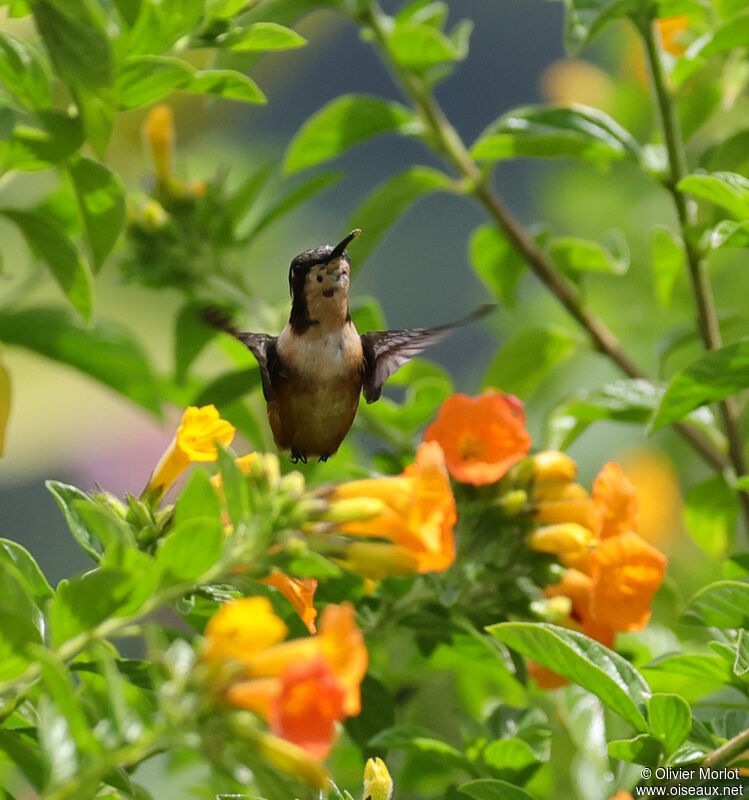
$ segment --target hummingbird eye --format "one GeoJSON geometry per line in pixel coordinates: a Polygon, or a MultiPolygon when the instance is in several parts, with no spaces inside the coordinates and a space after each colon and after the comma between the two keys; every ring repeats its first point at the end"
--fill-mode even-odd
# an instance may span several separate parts
{"type": "Polygon", "coordinates": [[[318,273],[317,278],[318,283],[322,283],[323,281],[323,275],[318,273]]]}

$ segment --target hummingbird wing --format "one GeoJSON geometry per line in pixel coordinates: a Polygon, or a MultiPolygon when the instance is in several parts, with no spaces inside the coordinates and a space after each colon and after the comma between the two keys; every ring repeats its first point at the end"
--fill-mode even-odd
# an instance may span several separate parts
{"type": "Polygon", "coordinates": [[[282,371],[280,360],[277,353],[276,346],[277,337],[262,333],[242,332],[237,330],[232,323],[230,318],[223,310],[212,307],[203,310],[202,315],[205,321],[213,327],[230,334],[244,344],[254,355],[259,365],[263,392],[266,402],[272,401],[274,394],[272,380],[274,375],[282,371]]]}
{"type": "Polygon", "coordinates": [[[427,329],[419,328],[372,332],[361,335],[361,339],[364,355],[363,393],[367,402],[371,403],[379,399],[384,382],[402,366],[425,349],[447,337],[457,328],[470,323],[486,315],[496,307],[492,303],[480,307],[468,316],[455,322],[427,329]]]}

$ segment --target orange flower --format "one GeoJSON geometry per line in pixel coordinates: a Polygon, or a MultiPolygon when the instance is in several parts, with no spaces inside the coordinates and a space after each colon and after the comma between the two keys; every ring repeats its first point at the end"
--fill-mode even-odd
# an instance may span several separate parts
{"type": "Polygon", "coordinates": [[[527,661],[527,670],[528,674],[536,683],[541,689],[555,689],[567,685],[569,681],[551,670],[533,661],[527,661]]]}
{"type": "Polygon", "coordinates": [[[590,574],[593,584],[590,606],[593,618],[599,623],[623,631],[639,630],[645,627],[650,617],[650,606],[653,596],[663,580],[667,561],[664,555],[635,534],[629,532],[603,540],[590,556],[590,574]]]}
{"type": "Polygon", "coordinates": [[[631,793],[625,790],[621,790],[609,799],[612,800],[633,800],[631,793]]]}
{"type": "Polygon", "coordinates": [[[281,688],[271,714],[271,730],[277,735],[296,744],[315,757],[322,759],[327,757],[334,735],[334,723],[345,718],[344,700],[345,692],[336,676],[322,656],[309,661],[287,666],[281,677],[281,688]]]}
{"type": "Polygon", "coordinates": [[[227,447],[233,439],[236,430],[229,422],[221,418],[214,404],[201,407],[188,407],[185,411],[172,441],[155,468],[144,494],[152,494],[158,497],[165,492],[191,463],[216,461],[218,454],[216,442],[227,447]]]}
{"type": "Polygon", "coordinates": [[[568,569],[558,584],[548,586],[545,591],[546,597],[566,596],[572,601],[571,622],[575,623],[583,633],[609,647],[613,645],[614,637],[614,628],[603,623],[593,614],[592,603],[594,588],[594,582],[591,577],[575,569],[568,569]]]}
{"type": "MultiPolygon", "coordinates": [[[[370,498],[382,502],[382,510],[376,516],[342,523],[338,530],[351,536],[374,537],[390,540],[396,547],[380,545],[385,562],[396,571],[422,573],[445,570],[453,563],[455,555],[454,528],[456,521],[456,508],[442,450],[437,442],[421,443],[417,451],[416,460],[400,476],[359,480],[341,484],[332,492],[331,505],[337,501],[358,498],[370,498]]],[[[382,577],[382,564],[378,564],[376,550],[371,546],[372,568],[366,575],[370,577],[382,577]]],[[[340,556],[345,563],[350,554],[354,559],[357,543],[352,543],[340,556]]]]}
{"type": "Polygon", "coordinates": [[[291,604],[297,612],[311,634],[316,632],[315,620],[318,613],[313,604],[314,595],[318,584],[317,580],[309,578],[305,579],[300,579],[288,576],[280,572],[276,572],[261,580],[260,583],[275,587],[291,604]]]}
{"type": "Polygon", "coordinates": [[[491,484],[500,480],[512,466],[525,457],[532,443],[525,427],[525,418],[522,405],[517,398],[491,389],[475,399],[462,394],[454,394],[444,402],[435,421],[425,431],[424,442],[435,441],[441,445],[449,472],[458,481],[475,485],[491,484]]]}
{"type": "Polygon", "coordinates": [[[535,506],[534,521],[540,525],[547,525],[569,523],[576,523],[588,529],[596,535],[600,528],[600,512],[591,496],[582,486],[576,483],[568,483],[558,482],[541,484],[534,488],[533,495],[535,506]]]}
{"type": "Polygon", "coordinates": [[[224,693],[229,705],[250,710],[268,720],[274,733],[294,743],[316,758],[325,758],[333,739],[335,721],[357,714],[361,711],[360,686],[367,669],[368,658],[362,635],[355,621],[353,607],[349,604],[327,606],[321,617],[320,635],[284,642],[287,628],[274,613],[268,599],[257,597],[226,603],[208,623],[205,633],[206,641],[203,659],[214,664],[229,660],[242,663],[245,677],[230,684],[224,693]]]}
{"type": "Polygon", "coordinates": [[[658,451],[647,449],[637,449],[626,453],[621,462],[623,471],[635,489],[639,508],[639,516],[637,533],[651,543],[666,541],[678,531],[681,517],[681,498],[678,480],[673,463],[666,455],[658,451]]]}
{"type": "Polygon", "coordinates": [[[657,24],[658,31],[661,38],[662,46],[665,51],[676,57],[680,56],[685,52],[686,48],[684,41],[684,33],[689,29],[689,17],[684,14],[675,16],[658,19],[657,24]]]}
{"type": "Polygon", "coordinates": [[[600,471],[593,484],[593,496],[601,516],[600,538],[604,539],[629,531],[637,531],[638,511],[637,495],[634,487],[624,474],[620,466],[615,462],[608,462],[600,471]]]}

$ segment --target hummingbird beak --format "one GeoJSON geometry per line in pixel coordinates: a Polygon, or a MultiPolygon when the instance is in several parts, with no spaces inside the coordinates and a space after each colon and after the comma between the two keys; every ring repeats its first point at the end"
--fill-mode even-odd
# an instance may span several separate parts
{"type": "Polygon", "coordinates": [[[338,244],[334,248],[328,260],[329,263],[342,256],[346,249],[349,243],[360,235],[361,231],[360,229],[354,229],[338,244]]]}

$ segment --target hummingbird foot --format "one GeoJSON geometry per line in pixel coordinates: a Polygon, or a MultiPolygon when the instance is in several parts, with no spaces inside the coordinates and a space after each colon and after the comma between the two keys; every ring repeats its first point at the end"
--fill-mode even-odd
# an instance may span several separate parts
{"type": "Polygon", "coordinates": [[[307,462],[307,458],[306,453],[295,448],[291,448],[291,456],[290,461],[294,464],[301,462],[301,463],[306,464],[307,462]]]}
{"type": "Polygon", "coordinates": [[[327,462],[328,458],[330,457],[329,454],[325,454],[327,455],[321,456],[318,459],[318,463],[323,463],[327,462]]]}

